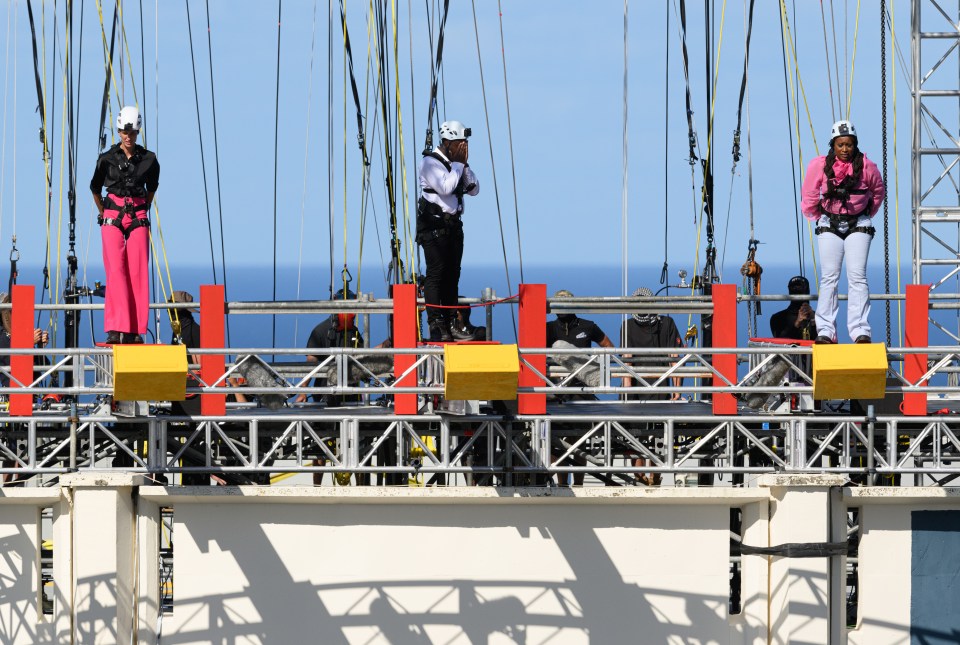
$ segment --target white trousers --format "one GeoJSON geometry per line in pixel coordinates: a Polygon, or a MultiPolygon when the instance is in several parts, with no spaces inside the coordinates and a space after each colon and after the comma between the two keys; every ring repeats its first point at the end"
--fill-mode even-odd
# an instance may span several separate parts
{"type": "MultiPolygon", "coordinates": [[[[867,282],[867,263],[872,236],[866,233],[851,233],[844,239],[830,232],[818,234],[818,242],[821,274],[816,319],[817,334],[837,341],[836,320],[838,309],[838,284],[842,264],[846,259],[846,272],[848,284],[847,330],[852,340],[862,335],[871,336],[871,328],[868,320],[870,311],[869,288],[867,282]]],[[[861,217],[858,226],[869,226],[871,220],[867,217],[861,217]]]]}

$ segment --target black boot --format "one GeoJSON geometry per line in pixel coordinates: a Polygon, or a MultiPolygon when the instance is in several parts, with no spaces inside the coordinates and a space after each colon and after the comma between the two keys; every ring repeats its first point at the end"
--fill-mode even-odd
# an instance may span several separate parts
{"type": "Polygon", "coordinates": [[[116,344],[120,344],[122,341],[122,336],[120,332],[114,331],[108,331],[106,338],[104,342],[109,345],[116,344]]]}
{"type": "Polygon", "coordinates": [[[460,317],[455,315],[450,319],[450,333],[456,341],[470,341],[475,340],[476,334],[476,328],[463,321],[460,317]]]}
{"type": "Polygon", "coordinates": [[[441,315],[428,316],[429,341],[434,342],[452,342],[454,339],[451,334],[449,326],[445,318],[441,315]]]}

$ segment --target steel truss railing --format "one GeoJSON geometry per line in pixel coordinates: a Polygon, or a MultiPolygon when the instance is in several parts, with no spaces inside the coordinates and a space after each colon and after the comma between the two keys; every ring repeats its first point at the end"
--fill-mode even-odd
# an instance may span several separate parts
{"type": "MultiPolygon", "coordinates": [[[[741,396],[763,394],[812,394],[812,381],[799,359],[809,359],[811,348],[786,346],[734,348],[519,348],[520,363],[536,376],[537,384],[518,388],[518,392],[557,395],[643,395],[673,393],[700,395],[730,393],[741,396]],[[712,365],[712,356],[735,354],[750,368],[740,370],[736,378],[726,376],[712,365]],[[530,363],[529,356],[546,355],[561,364],[564,358],[577,359],[576,368],[549,365],[546,375],[530,363]],[[787,364],[786,383],[765,384],[761,376],[780,360],[787,364]],[[633,380],[630,386],[619,382],[625,377],[633,380]],[[684,379],[677,386],[673,379],[684,379]]],[[[271,381],[265,386],[248,385],[238,392],[252,396],[271,394],[289,397],[301,394],[344,396],[353,395],[388,396],[411,392],[427,397],[444,394],[443,348],[432,345],[409,349],[370,349],[338,348],[310,349],[319,362],[259,362],[271,381]],[[392,374],[393,358],[398,355],[416,355],[415,363],[399,375],[392,374]],[[417,385],[398,387],[394,382],[416,372],[417,385]],[[312,384],[317,379],[331,379],[326,386],[312,384]],[[365,361],[380,358],[375,367],[365,361]]],[[[33,354],[45,357],[48,364],[36,367],[33,382],[24,382],[14,377],[8,365],[0,365],[0,375],[10,381],[10,387],[0,387],[0,394],[67,395],[88,403],[95,396],[112,395],[112,366],[110,349],[66,349],[0,350],[0,356],[33,354]],[[71,373],[75,385],[58,384],[53,376],[71,373]]],[[[950,385],[944,377],[960,372],[960,348],[952,345],[918,348],[890,348],[887,393],[925,392],[932,395],[960,395],[960,386],[950,385]],[[918,353],[928,357],[928,369],[920,378],[906,379],[897,368],[905,356],[918,353]]],[[[249,357],[303,357],[304,349],[253,348],[245,349],[190,349],[191,355],[227,355],[227,370],[206,379],[195,364],[189,369],[198,386],[187,388],[188,394],[224,394],[238,391],[226,387],[249,357]]]]}
{"type": "MultiPolygon", "coordinates": [[[[708,416],[682,403],[667,404],[675,414],[654,413],[646,403],[599,402],[603,415],[576,414],[576,402],[546,415],[511,415],[495,411],[472,416],[433,413],[443,389],[442,348],[428,346],[415,349],[317,349],[318,363],[263,363],[277,387],[224,388],[248,356],[301,356],[304,350],[266,348],[190,351],[195,354],[228,354],[228,368],[189,391],[198,394],[278,395],[291,401],[294,395],[364,395],[357,407],[327,408],[317,404],[287,404],[281,411],[264,410],[255,403],[230,404],[226,417],[170,416],[167,404],[156,403],[147,417],[116,417],[105,403],[112,389],[108,349],[8,350],[3,354],[43,353],[49,364],[37,369],[34,382],[19,383],[5,366],[0,369],[17,387],[0,388],[0,393],[63,394],[69,398],[29,417],[0,416],[0,472],[22,477],[106,466],[153,473],[218,473],[239,484],[266,473],[291,472],[450,476],[477,482],[515,483],[538,481],[553,473],[587,472],[608,483],[633,483],[635,473],[731,473],[742,476],[764,472],[820,471],[877,475],[926,474],[960,475],[960,422],[948,415],[929,417],[866,417],[745,413],[729,417],[708,416]],[[399,388],[391,374],[368,368],[367,357],[391,358],[398,354],[415,354],[416,386],[399,388]],[[424,415],[397,416],[371,402],[389,406],[393,394],[417,392],[424,415]],[[77,386],[57,387],[51,376],[71,373],[77,386]],[[311,380],[336,374],[336,383],[314,387],[311,380]]],[[[520,349],[520,359],[540,381],[519,391],[571,399],[593,394],[643,396],[683,393],[699,396],[722,392],[760,399],[812,393],[811,379],[802,366],[812,350],[798,347],[753,347],[732,349],[650,348],[520,349]],[[745,364],[735,378],[727,378],[712,366],[712,355],[736,353],[745,364]],[[568,366],[554,365],[544,374],[531,367],[530,356],[545,354],[568,366]],[[787,373],[774,383],[762,381],[771,366],[785,360],[787,373]],[[589,369],[594,386],[582,384],[589,369]],[[564,357],[580,360],[572,369],[564,357]],[[622,377],[632,378],[633,385],[622,385],[622,377]]],[[[946,377],[957,373],[960,347],[892,348],[887,393],[923,392],[949,397],[960,392],[946,377]],[[922,376],[908,381],[895,369],[904,355],[927,354],[929,367],[922,376]]]]}
{"type": "Polygon", "coordinates": [[[59,474],[80,469],[114,467],[145,473],[214,473],[236,483],[248,483],[250,475],[274,473],[328,473],[461,476],[478,483],[517,485],[545,482],[545,475],[582,472],[613,483],[633,484],[636,473],[680,473],[750,475],[765,473],[814,472],[844,473],[853,476],[946,475],[945,482],[960,475],[960,420],[939,416],[908,419],[900,417],[803,416],[786,417],[773,415],[716,417],[708,415],[662,418],[647,416],[571,415],[477,416],[425,415],[401,417],[342,408],[331,414],[298,414],[267,421],[260,415],[231,415],[224,417],[154,417],[144,420],[56,416],[12,419],[0,427],[0,472],[19,477],[59,474]],[[634,465],[634,459],[645,459],[644,465],[634,465]]]}

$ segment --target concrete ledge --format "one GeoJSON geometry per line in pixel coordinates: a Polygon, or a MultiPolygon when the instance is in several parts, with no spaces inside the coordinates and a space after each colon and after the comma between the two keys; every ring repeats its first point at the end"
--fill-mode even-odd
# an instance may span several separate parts
{"type": "Polygon", "coordinates": [[[59,488],[0,488],[0,505],[17,504],[46,506],[58,502],[60,498],[60,492],[59,488]]]}
{"type": "Polygon", "coordinates": [[[142,486],[146,483],[147,479],[144,475],[125,472],[101,471],[88,471],[82,472],[65,474],[60,477],[60,486],[72,488],[112,488],[142,486]]]}
{"type": "Polygon", "coordinates": [[[706,488],[590,488],[583,489],[549,488],[445,487],[441,488],[325,487],[291,486],[277,487],[255,486],[223,486],[172,487],[144,486],[139,489],[141,498],[150,500],[162,505],[181,503],[217,503],[244,502],[320,504],[464,504],[664,504],[668,505],[689,504],[694,505],[726,503],[737,505],[769,500],[769,493],[762,489],[706,488]]]}
{"type": "Polygon", "coordinates": [[[960,488],[922,487],[897,487],[877,486],[875,487],[852,487],[843,489],[843,499],[848,505],[863,504],[925,504],[932,503],[955,504],[960,505],[960,488]]]}
{"type": "Polygon", "coordinates": [[[762,488],[776,488],[781,487],[788,488],[825,487],[837,487],[844,486],[850,479],[844,475],[808,473],[799,473],[795,474],[763,474],[758,479],[758,486],[762,488]]]}

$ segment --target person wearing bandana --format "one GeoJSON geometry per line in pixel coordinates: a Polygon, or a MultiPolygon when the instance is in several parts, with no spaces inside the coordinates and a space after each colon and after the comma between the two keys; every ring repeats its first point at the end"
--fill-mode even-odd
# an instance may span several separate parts
{"type": "MultiPolygon", "coordinates": [[[[621,339],[621,346],[628,348],[662,348],[683,347],[683,340],[674,321],[670,316],[655,314],[635,313],[627,321],[621,339]]],[[[662,394],[627,395],[628,400],[680,400],[679,392],[666,392],[662,394]]],[[[672,361],[657,358],[642,362],[645,368],[653,365],[667,367],[672,361]]],[[[648,288],[640,287],[632,295],[636,297],[652,297],[653,293],[648,288]]],[[[680,378],[673,378],[673,385],[678,388],[682,382],[680,378]]],[[[624,380],[624,386],[632,385],[632,379],[627,376],[624,380]]]]}

